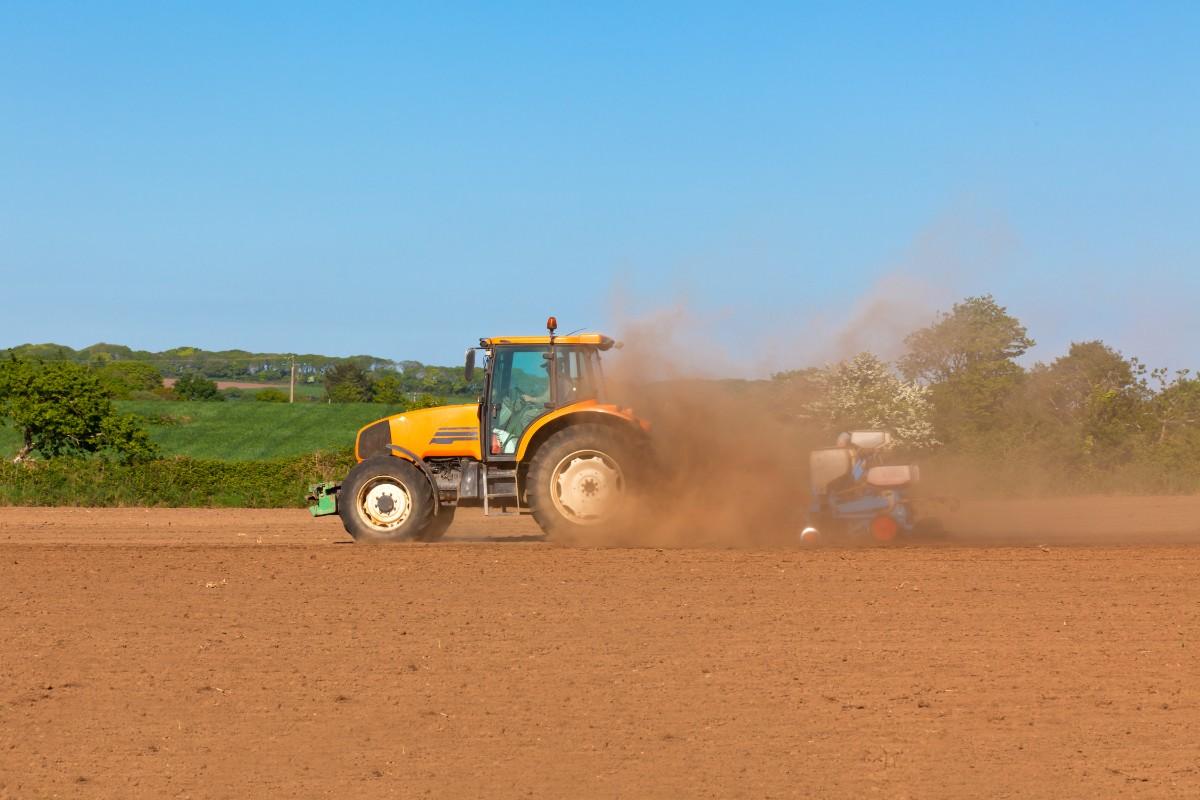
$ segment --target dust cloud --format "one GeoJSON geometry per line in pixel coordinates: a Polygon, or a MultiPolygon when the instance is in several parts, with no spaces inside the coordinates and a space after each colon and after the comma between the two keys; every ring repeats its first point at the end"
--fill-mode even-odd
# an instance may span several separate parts
{"type": "Polygon", "coordinates": [[[787,382],[768,379],[771,371],[820,366],[869,350],[889,360],[901,355],[905,335],[933,320],[944,292],[907,271],[886,274],[841,313],[819,314],[804,309],[777,324],[772,336],[736,352],[721,335],[727,328],[737,327],[739,314],[728,310],[703,314],[682,301],[641,314],[613,313],[622,350],[607,353],[605,364],[612,399],[652,424],[642,491],[635,494],[627,518],[599,533],[597,544],[614,545],[735,547],[795,543],[809,506],[808,457],[811,449],[830,446],[837,433],[806,414],[806,402],[787,382]]]}
{"type": "Polygon", "coordinates": [[[813,444],[795,408],[781,401],[779,387],[768,381],[722,380],[717,378],[728,366],[718,348],[702,346],[704,321],[680,306],[626,322],[618,333],[624,347],[605,360],[612,399],[652,425],[647,452],[639,453],[639,485],[621,522],[599,533],[605,545],[736,547],[793,542],[807,505],[807,456],[813,444]]]}
{"type": "MultiPolygon", "coordinates": [[[[761,312],[735,309],[701,312],[681,302],[634,314],[623,312],[631,292],[616,293],[615,334],[625,347],[605,357],[612,399],[653,425],[644,459],[648,475],[632,503],[629,518],[596,534],[600,545],[738,547],[795,543],[809,504],[808,455],[813,448],[830,446],[837,432],[806,414],[806,400],[785,382],[767,379],[771,372],[822,366],[868,351],[892,363],[904,353],[906,337],[971,292],[982,293],[1001,275],[1018,239],[1003,221],[967,214],[950,214],[932,224],[858,296],[837,308],[812,308],[798,300],[794,312],[767,320],[771,333],[735,351],[729,344],[729,331],[745,329],[746,320],[761,312]]],[[[1046,466],[1014,453],[1000,469],[964,454],[933,454],[913,459],[922,469],[922,480],[913,493],[919,516],[954,519],[954,539],[974,526],[958,509],[1006,495],[1010,498],[1038,496],[1037,487],[1056,485],[1046,466]]],[[[985,527],[993,544],[1008,536],[1048,537],[1046,530],[1025,517],[1008,521],[1002,506],[990,508],[985,527]]]]}

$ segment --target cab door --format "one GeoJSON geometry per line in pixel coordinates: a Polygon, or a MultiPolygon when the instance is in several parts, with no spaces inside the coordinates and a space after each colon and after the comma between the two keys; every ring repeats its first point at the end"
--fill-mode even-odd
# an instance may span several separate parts
{"type": "Polygon", "coordinates": [[[490,378],[484,411],[484,454],[487,461],[515,461],[517,449],[523,434],[534,421],[554,407],[547,352],[544,346],[524,347],[497,347],[492,357],[489,369],[490,378]]]}

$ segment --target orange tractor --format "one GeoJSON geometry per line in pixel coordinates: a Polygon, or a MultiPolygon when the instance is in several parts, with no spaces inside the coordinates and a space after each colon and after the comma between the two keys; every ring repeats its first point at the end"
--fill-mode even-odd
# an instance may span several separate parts
{"type": "Polygon", "coordinates": [[[600,354],[614,347],[614,339],[598,334],[556,336],[557,321],[550,317],[546,336],[485,338],[467,352],[466,377],[472,380],[478,351],[485,355],[484,393],[478,403],[409,411],[370,423],[358,431],[355,452],[358,463],[341,483],[323,483],[309,489],[312,515],[339,514],[348,532],[358,541],[433,541],[443,536],[459,506],[482,506],[485,514],[498,509],[531,513],[546,534],[569,536],[612,520],[636,480],[640,463],[645,461],[647,424],[607,399],[600,354]]]}

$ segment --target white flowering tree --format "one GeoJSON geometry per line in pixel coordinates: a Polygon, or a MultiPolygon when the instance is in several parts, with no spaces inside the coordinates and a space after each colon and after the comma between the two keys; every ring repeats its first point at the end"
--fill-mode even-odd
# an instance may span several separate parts
{"type": "Polygon", "coordinates": [[[887,364],[871,353],[863,352],[848,360],[825,367],[817,377],[822,390],[820,399],[812,404],[811,411],[837,429],[881,429],[891,431],[898,445],[914,449],[928,448],[936,444],[932,420],[932,409],[928,388],[900,379],[887,364]]]}

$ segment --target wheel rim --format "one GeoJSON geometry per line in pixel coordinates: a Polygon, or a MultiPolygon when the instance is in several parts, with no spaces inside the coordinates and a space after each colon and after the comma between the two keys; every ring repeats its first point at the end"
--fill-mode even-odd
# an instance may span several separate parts
{"type": "Polygon", "coordinates": [[[620,466],[606,454],[592,450],[581,450],[568,455],[559,462],[551,475],[550,493],[556,508],[561,515],[577,524],[598,524],[610,516],[624,490],[624,478],[620,466]]]}
{"type": "Polygon", "coordinates": [[[357,507],[361,517],[366,524],[379,531],[390,531],[402,525],[412,513],[412,499],[406,487],[394,479],[387,477],[379,477],[367,481],[358,492],[357,507]]]}

